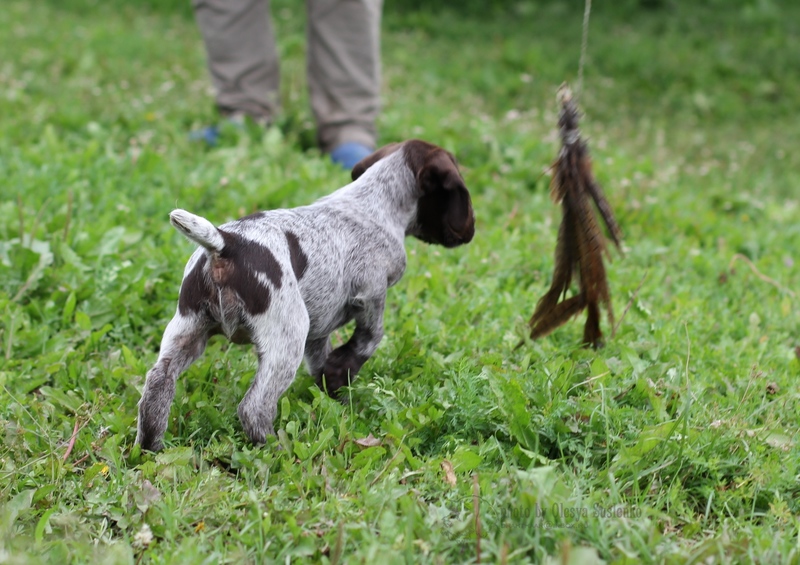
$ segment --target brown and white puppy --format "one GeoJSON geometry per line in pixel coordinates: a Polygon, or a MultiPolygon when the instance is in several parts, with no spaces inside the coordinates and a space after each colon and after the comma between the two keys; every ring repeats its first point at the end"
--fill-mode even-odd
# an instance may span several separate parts
{"type": "Polygon", "coordinates": [[[165,330],[157,362],[148,373],[139,407],[136,441],[146,450],[160,450],[178,376],[201,355],[211,335],[222,334],[235,343],[253,343],[258,356],[258,370],[237,411],[245,432],[254,443],[263,443],[272,430],[279,398],[291,384],[303,359],[319,385],[332,395],[352,379],[377,348],[383,334],[383,316],[387,289],[400,279],[406,267],[404,236],[410,235],[428,243],[452,247],[470,242],[474,234],[474,215],[469,194],[451,153],[419,139],[385,146],[357,164],[352,171],[353,182],[308,206],[261,212],[216,227],[207,220],[183,210],[173,210],[170,223],[199,247],[186,265],[176,313],[165,330]],[[357,323],[350,340],[332,350],[330,334],[353,319],[357,323]]]}

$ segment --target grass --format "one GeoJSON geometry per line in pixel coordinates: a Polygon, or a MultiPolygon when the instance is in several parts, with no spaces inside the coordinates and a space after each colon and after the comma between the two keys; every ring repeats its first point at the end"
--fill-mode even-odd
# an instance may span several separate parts
{"type": "Polygon", "coordinates": [[[430,10],[413,3],[387,3],[384,30],[384,110],[379,123],[383,142],[416,136],[447,146],[461,161],[478,217],[476,240],[465,248],[446,250],[408,241],[408,274],[389,294],[385,339],[352,388],[348,407],[323,398],[304,369],[280,403],[279,434],[261,449],[246,444],[234,411],[255,369],[252,352],[217,340],[179,382],[163,453],[143,455],[133,448],[136,402],[177,297],[181,270],[192,249],[166,222],[176,204],[220,222],[260,209],[304,204],[344,184],[348,178],[315,150],[304,76],[303,12],[287,1],[273,2],[283,62],[284,114],[276,129],[230,135],[219,149],[207,150],[187,142],[186,131],[214,119],[200,38],[185,4],[7,0],[0,14],[0,57],[0,417],[0,563],[172,563],[349,562],[772,563],[800,563],[798,339],[800,134],[800,7],[788,1],[594,3],[582,106],[596,170],[625,232],[626,253],[608,268],[620,328],[600,352],[579,348],[582,324],[576,320],[546,338],[514,350],[536,301],[548,286],[559,211],[549,200],[544,170],[557,152],[555,89],[576,76],[583,2],[525,2],[430,10]]]}

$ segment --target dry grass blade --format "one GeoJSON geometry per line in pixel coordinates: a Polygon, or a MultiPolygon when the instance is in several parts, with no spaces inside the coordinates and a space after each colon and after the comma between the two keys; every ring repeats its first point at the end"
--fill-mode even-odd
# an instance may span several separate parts
{"type": "Polygon", "coordinates": [[[72,433],[65,452],[62,458],[62,461],[66,461],[71,453],[73,449],[79,430],[79,423],[77,419],[76,419],[72,433]]]}
{"type": "Polygon", "coordinates": [[[796,298],[796,293],[790,289],[782,285],[773,279],[761,273],[752,261],[748,258],[740,253],[736,253],[731,259],[728,267],[728,271],[732,272],[735,262],[739,260],[747,264],[751,271],[761,280],[790,295],[792,298],[796,298]]]}
{"type": "Polygon", "coordinates": [[[447,460],[443,460],[440,466],[444,473],[444,482],[451,486],[456,486],[457,482],[457,478],[455,474],[453,466],[451,462],[447,460]]]}

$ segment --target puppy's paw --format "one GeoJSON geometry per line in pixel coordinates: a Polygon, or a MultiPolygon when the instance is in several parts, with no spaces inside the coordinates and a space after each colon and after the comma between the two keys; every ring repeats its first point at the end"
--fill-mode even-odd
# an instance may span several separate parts
{"type": "Polygon", "coordinates": [[[135,441],[135,445],[139,445],[142,451],[157,452],[163,450],[163,432],[159,426],[154,426],[147,420],[142,419],[141,415],[137,427],[137,433],[135,441]]]}
{"type": "Polygon", "coordinates": [[[240,421],[247,436],[253,444],[260,445],[265,443],[268,435],[275,435],[272,418],[263,410],[255,409],[255,410],[243,401],[238,408],[238,413],[240,421]]]}
{"type": "Polygon", "coordinates": [[[135,443],[140,446],[142,451],[157,452],[161,451],[163,448],[163,442],[159,439],[152,438],[142,437],[137,436],[135,443]]]}
{"type": "Polygon", "coordinates": [[[334,350],[333,350],[326,361],[321,374],[317,379],[317,384],[333,398],[342,399],[338,393],[339,389],[350,384],[366,360],[352,351],[352,348],[346,344],[334,350]]]}

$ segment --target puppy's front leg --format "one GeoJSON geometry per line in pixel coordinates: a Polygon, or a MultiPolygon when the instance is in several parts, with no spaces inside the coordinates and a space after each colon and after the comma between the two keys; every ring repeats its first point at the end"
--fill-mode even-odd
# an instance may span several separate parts
{"type": "Polygon", "coordinates": [[[203,321],[196,317],[185,317],[177,313],[169,323],[162,339],[158,360],[147,374],[143,393],[139,403],[136,441],[144,450],[157,451],[162,448],[162,437],[167,427],[170,407],[174,397],[176,381],[179,375],[201,355],[205,348],[208,338],[208,333],[203,321]]]}
{"type": "Polygon", "coordinates": [[[253,340],[258,356],[258,368],[252,384],[238,407],[238,414],[244,430],[252,442],[257,444],[264,443],[267,435],[274,435],[273,422],[277,412],[277,402],[293,381],[303,358],[304,346],[309,331],[309,317],[297,287],[278,293],[266,313],[253,318],[252,323],[253,340]]]}
{"type": "Polygon", "coordinates": [[[349,341],[332,351],[325,362],[322,372],[322,379],[318,383],[330,396],[335,397],[338,389],[349,384],[364,364],[375,352],[383,336],[383,317],[385,305],[385,293],[378,297],[369,299],[360,299],[356,305],[357,309],[355,315],[356,327],[349,341]]]}

